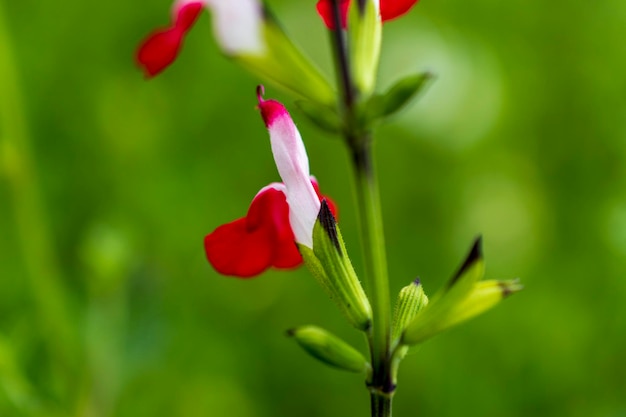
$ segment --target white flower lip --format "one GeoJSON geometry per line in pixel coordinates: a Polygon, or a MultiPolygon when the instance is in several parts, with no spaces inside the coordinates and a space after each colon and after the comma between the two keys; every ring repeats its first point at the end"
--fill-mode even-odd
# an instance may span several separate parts
{"type": "Polygon", "coordinates": [[[320,208],[320,202],[311,182],[308,157],[300,134],[298,130],[285,107],[280,103],[274,100],[262,100],[262,88],[258,88],[259,107],[269,132],[272,151],[279,174],[285,185],[287,201],[289,208],[290,223],[297,242],[311,248],[313,247],[313,230],[320,208]]]}

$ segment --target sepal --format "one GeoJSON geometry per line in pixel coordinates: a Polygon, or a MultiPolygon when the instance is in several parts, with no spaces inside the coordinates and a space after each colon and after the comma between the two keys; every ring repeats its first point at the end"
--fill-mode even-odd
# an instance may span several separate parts
{"type": "Polygon", "coordinates": [[[359,373],[367,372],[370,368],[369,364],[361,353],[341,339],[325,330],[316,326],[309,325],[307,326],[301,326],[290,330],[286,333],[295,339],[300,346],[313,357],[330,366],[342,370],[359,373]]]}
{"type": "Polygon", "coordinates": [[[442,330],[443,330],[470,319],[490,309],[504,299],[513,294],[522,290],[523,286],[516,280],[486,280],[474,284],[473,288],[468,297],[456,306],[450,313],[446,322],[442,323],[442,330]]]}
{"type": "Polygon", "coordinates": [[[352,325],[359,330],[366,331],[371,325],[372,312],[369,301],[364,291],[348,256],[345,247],[341,234],[334,217],[325,200],[323,199],[318,219],[313,229],[313,249],[301,244],[298,245],[301,254],[306,265],[328,295],[336,304],[352,325]]]}
{"type": "Polygon", "coordinates": [[[235,60],[250,71],[279,87],[291,93],[314,102],[333,106],[335,93],[327,80],[314,65],[289,38],[269,11],[264,8],[262,34],[265,41],[265,48],[262,54],[249,54],[243,53],[230,56],[235,60]]]}
{"type": "Polygon", "coordinates": [[[435,295],[427,307],[422,310],[409,324],[402,335],[401,344],[411,345],[419,343],[452,326],[475,316],[494,306],[505,296],[521,290],[521,286],[515,281],[487,281],[479,282],[484,273],[484,262],[481,249],[481,238],[478,238],[458,271],[439,293],[435,295]]]}

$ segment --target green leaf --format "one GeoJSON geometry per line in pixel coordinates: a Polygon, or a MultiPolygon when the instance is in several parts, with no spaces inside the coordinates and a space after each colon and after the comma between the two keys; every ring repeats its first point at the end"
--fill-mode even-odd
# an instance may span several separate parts
{"type": "Polygon", "coordinates": [[[425,73],[409,76],[397,82],[385,93],[372,96],[365,106],[365,116],[368,122],[388,117],[396,113],[405,107],[420,93],[433,77],[431,73],[425,72],[425,73]]]}
{"type": "Polygon", "coordinates": [[[288,331],[288,335],[294,338],[299,345],[312,356],[324,363],[332,367],[343,370],[359,373],[365,372],[371,367],[361,353],[341,339],[322,328],[315,326],[302,326],[288,331]]]}
{"type": "Polygon", "coordinates": [[[314,124],[322,130],[332,133],[339,133],[342,129],[342,123],[335,109],[328,107],[328,106],[305,100],[297,100],[295,103],[299,110],[314,124]]]}

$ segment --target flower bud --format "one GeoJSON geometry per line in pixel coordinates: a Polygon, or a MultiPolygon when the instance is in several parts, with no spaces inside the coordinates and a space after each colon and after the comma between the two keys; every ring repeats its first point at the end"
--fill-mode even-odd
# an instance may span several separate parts
{"type": "Polygon", "coordinates": [[[428,298],[424,292],[419,278],[414,281],[402,289],[398,295],[394,310],[393,323],[392,340],[394,341],[399,339],[407,325],[413,320],[420,310],[427,306],[428,302],[428,298]]]}
{"type": "Polygon", "coordinates": [[[335,302],[351,324],[358,329],[365,331],[370,327],[372,314],[370,304],[347,254],[341,234],[334,217],[325,200],[323,200],[316,224],[313,229],[313,248],[309,249],[306,245],[298,244],[299,248],[305,263],[325,291],[335,302]]]}
{"type": "Polygon", "coordinates": [[[378,0],[366,0],[363,11],[359,8],[359,2],[352,2],[349,11],[348,27],[350,37],[354,77],[356,85],[361,93],[368,95],[372,92],[375,86],[379,62],[382,39],[382,23],[380,15],[380,8],[378,0]]]}
{"type": "Polygon", "coordinates": [[[316,326],[302,326],[297,328],[289,330],[288,335],[294,338],[301,347],[311,355],[329,366],[348,371],[359,373],[369,370],[369,364],[360,352],[336,336],[323,329],[316,326]]]}
{"type": "Polygon", "coordinates": [[[438,333],[479,314],[492,307],[506,296],[518,291],[522,288],[516,281],[489,281],[477,282],[482,278],[484,271],[484,263],[481,251],[481,239],[477,238],[469,254],[459,270],[441,291],[435,295],[427,307],[422,310],[408,325],[402,335],[401,344],[411,345],[419,343],[438,333]]]}

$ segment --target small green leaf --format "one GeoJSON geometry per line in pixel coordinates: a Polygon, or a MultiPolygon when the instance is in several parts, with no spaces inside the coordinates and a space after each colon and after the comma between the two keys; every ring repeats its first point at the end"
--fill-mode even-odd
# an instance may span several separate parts
{"type": "Polygon", "coordinates": [[[358,373],[366,372],[369,368],[369,364],[360,352],[336,336],[321,328],[316,326],[302,326],[288,331],[288,335],[294,338],[301,347],[315,358],[328,365],[335,368],[358,373]]]}
{"type": "Polygon", "coordinates": [[[322,130],[332,133],[337,133],[341,131],[342,123],[335,109],[328,107],[328,106],[305,100],[297,100],[295,103],[299,110],[314,124],[322,130]]]}
{"type": "Polygon", "coordinates": [[[368,121],[385,118],[394,114],[409,104],[411,100],[415,98],[423,89],[433,77],[431,73],[425,72],[425,73],[409,76],[402,79],[396,83],[385,93],[372,96],[366,105],[365,116],[368,121]]]}

